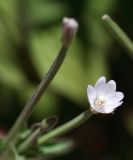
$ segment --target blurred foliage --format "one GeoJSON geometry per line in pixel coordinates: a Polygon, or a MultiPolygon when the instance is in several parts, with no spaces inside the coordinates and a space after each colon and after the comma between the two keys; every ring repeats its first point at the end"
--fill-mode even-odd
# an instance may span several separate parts
{"type": "MultiPolygon", "coordinates": [[[[32,117],[38,120],[42,120],[46,115],[59,114],[63,117],[62,121],[68,119],[80,111],[79,107],[84,107],[88,106],[86,95],[86,86],[90,83],[94,84],[94,83],[101,75],[105,75],[109,77],[118,80],[118,87],[121,87],[121,90],[125,91],[126,98],[126,102],[130,108],[133,106],[132,93],[132,79],[133,81],[131,69],[133,66],[132,60],[117,45],[107,32],[104,27],[101,20],[101,16],[106,13],[115,17],[124,30],[130,35],[133,35],[132,28],[133,28],[132,15],[132,2],[124,0],[104,0],[100,1],[94,0],[84,0],[82,1],[70,0],[7,0],[6,1],[2,0],[0,2],[0,88],[1,86],[0,99],[1,108],[0,119],[1,125],[11,126],[23,106],[34,91],[42,76],[46,73],[57,54],[60,48],[61,26],[61,21],[64,16],[73,17],[77,19],[80,25],[78,34],[73,44],[70,49],[65,61],[59,72],[46,92],[37,105],[35,109],[32,117]]],[[[129,139],[127,135],[127,141],[122,143],[129,146],[125,150],[125,152],[122,152],[123,148],[117,146],[120,151],[116,153],[111,153],[112,149],[109,155],[105,154],[101,159],[112,160],[126,159],[130,160],[133,156],[131,153],[132,146],[128,145],[133,134],[132,128],[133,124],[132,116],[124,116],[123,112],[127,109],[122,110],[121,114],[117,114],[119,118],[121,117],[124,123],[125,129],[124,126],[121,130],[132,135],[129,139]]],[[[119,132],[120,127],[116,127],[123,122],[118,121],[119,123],[115,124],[115,128],[110,128],[110,132],[109,137],[115,129],[119,132]]],[[[87,157],[94,160],[98,158],[87,152],[87,157]]],[[[109,118],[110,121],[108,125],[114,125],[114,123],[109,118]]],[[[106,129],[108,130],[107,124],[102,121],[106,129]]],[[[97,120],[93,121],[98,125],[97,120]]],[[[119,136],[116,134],[116,141],[119,136]]],[[[114,141],[109,143],[114,145],[114,141]]],[[[73,157],[74,153],[70,156],[73,157]]],[[[115,120],[119,120],[116,117],[115,120]]],[[[82,152],[81,155],[85,155],[82,152]]]]}
{"type": "Polygon", "coordinates": [[[45,155],[47,157],[55,157],[60,155],[67,154],[71,149],[72,151],[72,149],[74,145],[73,141],[69,139],[61,139],[63,140],[58,140],[54,142],[51,142],[45,145],[46,146],[41,146],[39,150],[40,151],[40,155],[45,155]]]}

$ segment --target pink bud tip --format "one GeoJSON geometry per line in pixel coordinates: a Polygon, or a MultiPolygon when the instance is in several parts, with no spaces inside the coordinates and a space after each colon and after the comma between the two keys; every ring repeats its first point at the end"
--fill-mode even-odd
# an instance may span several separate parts
{"type": "Polygon", "coordinates": [[[74,38],[76,33],[78,29],[78,24],[76,20],[72,18],[65,18],[67,17],[63,18],[63,30],[62,41],[64,46],[68,47],[71,43],[73,39],[74,38]]]}

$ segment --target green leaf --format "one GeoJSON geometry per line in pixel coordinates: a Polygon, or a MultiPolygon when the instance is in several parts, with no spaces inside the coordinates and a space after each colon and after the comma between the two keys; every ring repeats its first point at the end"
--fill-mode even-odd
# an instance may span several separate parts
{"type": "Polygon", "coordinates": [[[4,148],[4,140],[1,139],[0,142],[0,153],[4,148]]]}
{"type": "Polygon", "coordinates": [[[14,148],[12,149],[13,153],[12,151],[14,159],[15,160],[26,160],[25,157],[18,154],[16,149],[14,148]]]}
{"type": "Polygon", "coordinates": [[[53,141],[49,143],[46,144],[48,145],[43,146],[42,145],[39,149],[40,152],[46,156],[54,156],[61,155],[67,153],[72,150],[73,146],[74,146],[74,142],[72,140],[68,139],[61,139],[63,140],[59,140],[53,141]]]}
{"type": "Polygon", "coordinates": [[[15,147],[14,146],[10,146],[8,151],[5,155],[6,159],[9,160],[7,159],[12,160],[25,160],[27,159],[23,156],[19,155],[15,147]]]}

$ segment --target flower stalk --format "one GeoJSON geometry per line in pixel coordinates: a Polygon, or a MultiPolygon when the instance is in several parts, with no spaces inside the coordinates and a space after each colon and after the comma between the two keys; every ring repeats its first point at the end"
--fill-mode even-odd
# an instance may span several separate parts
{"type": "Polygon", "coordinates": [[[103,17],[102,15],[102,19],[105,24],[114,37],[122,46],[123,47],[127,50],[128,54],[129,52],[132,57],[133,59],[133,42],[131,40],[124,31],[120,28],[116,22],[111,19],[108,15],[104,15],[103,17]]]}
{"type": "Polygon", "coordinates": [[[73,39],[74,38],[78,28],[78,24],[73,18],[73,22],[75,23],[71,23],[71,19],[67,19],[67,23],[66,21],[64,25],[64,19],[63,22],[63,26],[62,24],[63,29],[62,38],[63,39],[61,48],[59,52],[59,53],[56,58],[46,75],[45,75],[35,91],[30,99],[29,99],[20,115],[11,129],[5,140],[5,147],[7,147],[10,143],[15,142],[17,138],[17,134],[20,129],[24,123],[30,116],[34,108],[34,107],[41,97],[42,95],[45,91],[53,79],[60,68],[62,63],[63,63],[65,57],[67,53],[69,47],[73,39]],[[67,34],[70,34],[71,32],[71,37],[67,36],[67,34]],[[68,29],[67,30],[65,29],[66,25],[68,29]],[[76,25],[73,25],[74,24],[76,25]]]}
{"type": "Polygon", "coordinates": [[[38,146],[44,144],[50,140],[57,137],[58,136],[60,136],[66,133],[67,133],[72,130],[76,128],[82,124],[86,121],[91,117],[93,113],[88,109],[73,119],[66,123],[61,126],[60,126],[56,128],[50,132],[46,134],[39,138],[38,142],[38,146]]]}
{"type": "Polygon", "coordinates": [[[58,117],[57,116],[53,116],[51,117],[47,117],[49,118],[45,119],[40,123],[33,124],[32,128],[31,126],[32,129],[36,128],[33,132],[32,130],[30,134],[26,139],[25,141],[24,139],[24,142],[20,144],[19,148],[18,146],[18,151],[19,153],[23,153],[33,146],[34,145],[36,145],[36,143],[39,137],[43,134],[49,131],[55,126],[58,121],[58,117]]]}
{"type": "Polygon", "coordinates": [[[55,60],[53,64],[46,75],[44,77],[40,83],[38,87],[33,94],[33,95],[29,100],[25,106],[22,112],[16,121],[13,127],[7,136],[5,140],[5,145],[7,145],[11,142],[15,141],[16,137],[17,134],[19,130],[27,119],[28,119],[32,112],[34,107],[43,94],[54,77],[59,69],[61,65],[62,64],[68,49],[63,46],[62,46],[60,51],[59,54],[55,60]]]}

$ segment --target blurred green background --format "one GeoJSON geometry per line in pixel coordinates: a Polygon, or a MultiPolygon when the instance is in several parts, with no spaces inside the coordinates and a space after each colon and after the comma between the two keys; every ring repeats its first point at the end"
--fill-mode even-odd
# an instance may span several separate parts
{"type": "Polygon", "coordinates": [[[61,34],[61,24],[63,16],[73,17],[78,21],[80,26],[76,39],[71,47],[63,65],[52,83],[45,94],[38,103],[30,119],[30,123],[42,120],[42,119],[51,115],[59,115],[61,124],[69,120],[73,117],[77,115],[89,106],[86,93],[87,84],[94,84],[100,76],[105,75],[109,79],[114,79],[117,83],[117,88],[125,94],[124,104],[112,115],[99,115],[93,116],[87,123],[63,137],[68,137],[73,139],[75,143],[75,149],[67,155],[61,156],[53,159],[64,160],[111,160],[133,160],[133,83],[133,61],[131,58],[112,37],[103,24],[101,20],[101,15],[108,13],[124,30],[132,39],[133,35],[133,10],[132,12],[133,1],[127,0],[82,0],[21,0],[1,0],[0,3],[0,132],[1,136],[6,133],[18,116],[24,105],[35,89],[42,76],[46,73],[58,52],[61,44],[60,40],[61,34]]]}

